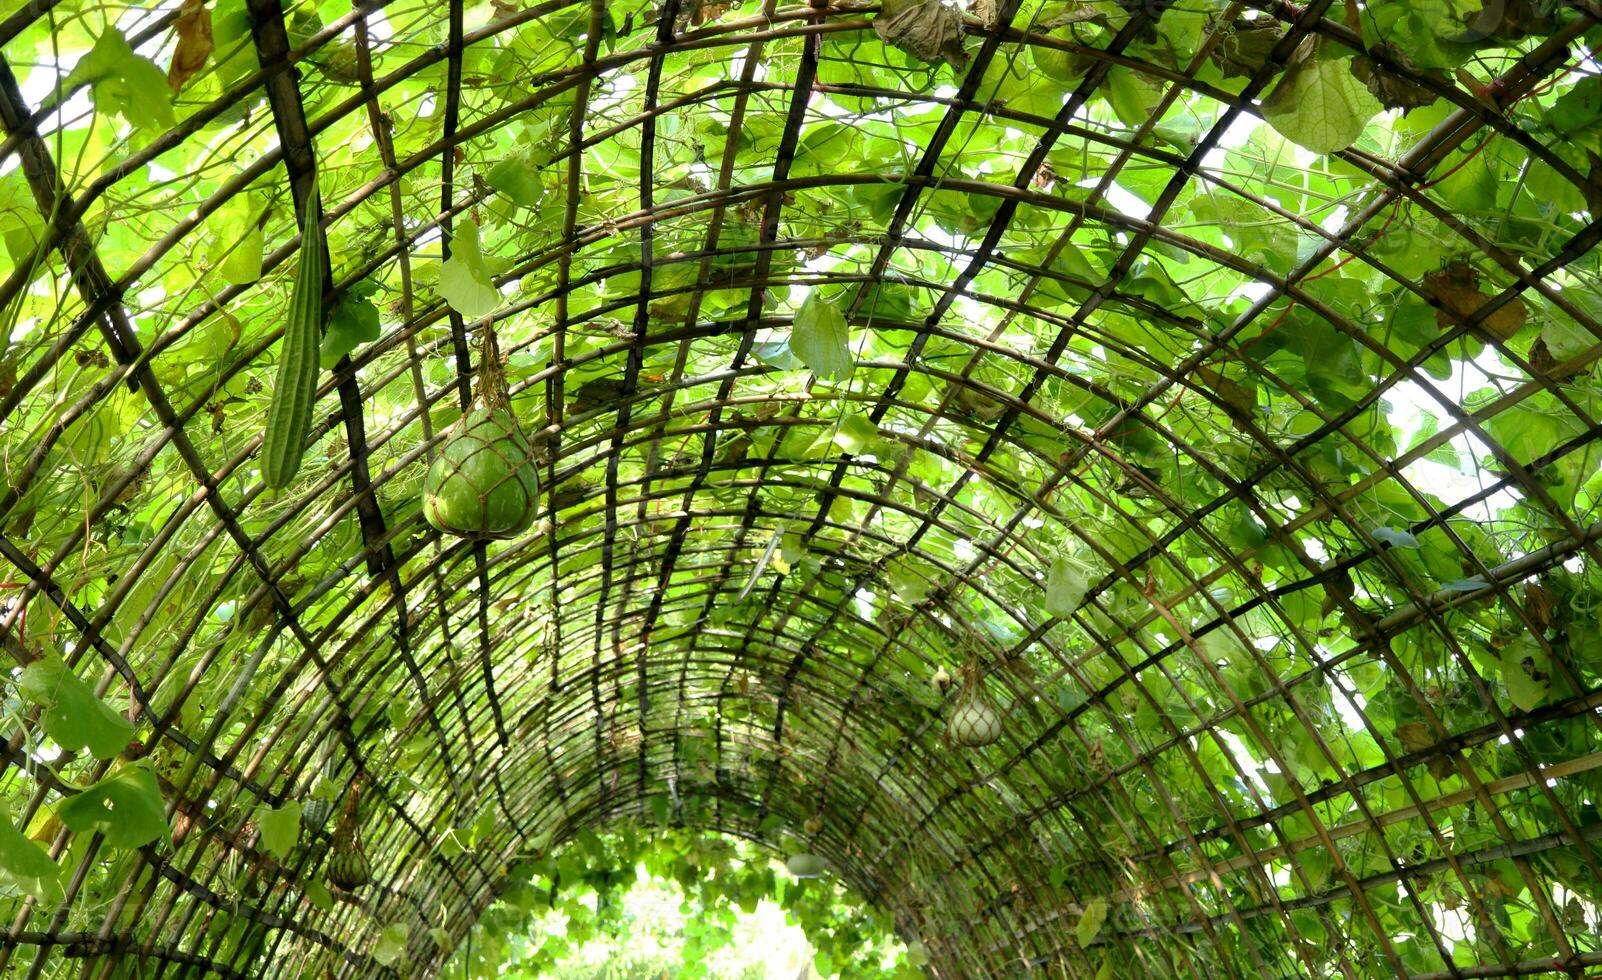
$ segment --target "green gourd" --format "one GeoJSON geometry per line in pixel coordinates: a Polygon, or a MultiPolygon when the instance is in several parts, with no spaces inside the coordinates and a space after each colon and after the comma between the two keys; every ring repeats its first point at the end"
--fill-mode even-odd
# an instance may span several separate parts
{"type": "Polygon", "coordinates": [[[374,870],[362,846],[359,832],[358,807],[363,783],[359,780],[351,786],[342,808],[338,825],[333,834],[327,860],[326,874],[329,884],[346,891],[352,891],[369,883],[374,870]]]}
{"type": "Polygon", "coordinates": [[[312,831],[320,830],[325,825],[333,810],[333,804],[330,800],[315,798],[310,798],[303,803],[300,818],[300,822],[305,829],[312,831]]]}
{"type": "Polygon", "coordinates": [[[532,450],[510,405],[493,330],[486,321],[475,407],[448,432],[424,480],[423,507],[427,521],[439,531],[471,539],[511,538],[531,527],[538,510],[538,477],[532,450]]]}
{"type": "Polygon", "coordinates": [[[790,856],[786,861],[786,868],[793,875],[799,878],[807,878],[821,876],[827,869],[827,863],[819,856],[808,853],[797,853],[790,856]]]}
{"type": "Polygon", "coordinates": [[[350,892],[365,885],[371,880],[372,870],[370,862],[360,845],[352,836],[336,835],[329,854],[327,869],[329,884],[350,892]]]}

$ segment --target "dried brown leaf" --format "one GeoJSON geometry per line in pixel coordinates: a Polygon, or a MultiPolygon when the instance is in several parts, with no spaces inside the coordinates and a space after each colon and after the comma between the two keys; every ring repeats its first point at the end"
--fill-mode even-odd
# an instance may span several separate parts
{"type": "Polygon", "coordinates": [[[1423,751],[1434,744],[1435,740],[1428,725],[1421,722],[1408,722],[1397,726],[1396,735],[1406,749],[1410,752],[1423,751]]]}
{"type": "MultiPolygon", "coordinates": [[[[1480,290],[1478,272],[1465,262],[1454,262],[1425,276],[1421,284],[1425,292],[1440,305],[1436,315],[1437,324],[1442,327],[1450,327],[1474,317],[1493,298],[1480,290]]],[[[1499,339],[1508,340],[1526,325],[1529,310],[1522,298],[1515,296],[1478,322],[1478,326],[1499,339]]]]}
{"type": "Polygon", "coordinates": [[[734,5],[730,2],[703,2],[696,5],[690,19],[692,25],[698,26],[716,20],[729,10],[734,5]]]}
{"type": "Polygon", "coordinates": [[[1496,3],[1485,3],[1474,20],[1468,24],[1463,36],[1448,39],[1461,43],[1476,43],[1490,39],[1505,42],[1515,42],[1531,36],[1544,37],[1551,34],[1557,25],[1554,16],[1555,5],[1539,0],[1500,0],[1496,3]]]}
{"type": "Polygon", "coordinates": [[[966,66],[968,57],[962,46],[963,29],[961,17],[955,9],[937,0],[890,0],[873,19],[874,30],[882,41],[926,62],[943,61],[959,70],[966,66]]]}
{"type": "Polygon", "coordinates": [[[211,12],[205,7],[205,0],[184,0],[174,23],[174,30],[177,40],[168,74],[168,84],[173,93],[177,93],[195,75],[201,71],[214,49],[211,12]]]}
{"type": "Polygon", "coordinates": [[[1253,76],[1263,65],[1274,48],[1284,36],[1284,27],[1275,20],[1261,20],[1252,22],[1237,23],[1224,36],[1218,45],[1209,54],[1209,58],[1222,72],[1225,78],[1253,76]]]}
{"type": "MultiPolygon", "coordinates": [[[[1409,110],[1432,104],[1439,98],[1437,92],[1410,76],[1382,67],[1366,54],[1352,59],[1351,71],[1386,108],[1409,110]]],[[[1452,79],[1441,69],[1428,70],[1420,69],[1406,52],[1397,46],[1386,43],[1373,50],[1413,75],[1429,78],[1448,88],[1452,86],[1452,79]]]]}
{"type": "Polygon", "coordinates": [[[1526,611],[1534,623],[1544,629],[1554,625],[1555,604],[1549,593],[1540,584],[1530,583],[1525,586],[1524,593],[1526,611]]]}
{"type": "Polygon", "coordinates": [[[1247,420],[1253,415],[1257,402],[1257,392],[1255,387],[1250,388],[1228,378],[1219,371],[1206,367],[1198,367],[1195,371],[1196,379],[1219,397],[1231,414],[1247,420]]]}

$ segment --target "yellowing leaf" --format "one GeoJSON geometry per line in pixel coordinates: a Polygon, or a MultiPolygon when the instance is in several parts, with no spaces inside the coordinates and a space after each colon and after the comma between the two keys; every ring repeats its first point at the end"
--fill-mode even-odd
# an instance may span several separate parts
{"type": "Polygon", "coordinates": [[[451,257],[441,265],[439,275],[439,292],[451,307],[467,319],[476,319],[491,313],[501,305],[501,297],[493,282],[492,276],[482,256],[477,224],[471,220],[462,220],[457,226],[451,242],[451,257]]]}
{"type": "Polygon", "coordinates": [[[818,291],[810,293],[797,314],[790,339],[790,350],[819,377],[835,379],[847,376],[852,366],[848,328],[844,317],[833,301],[824,299],[818,291]]]}
{"type": "Polygon", "coordinates": [[[1378,102],[1351,74],[1348,58],[1335,56],[1332,48],[1309,36],[1297,49],[1286,72],[1261,103],[1262,117],[1286,139],[1314,153],[1332,153],[1347,148],[1359,138],[1368,120],[1381,108],[1378,102]]]}
{"type": "Polygon", "coordinates": [[[1216,369],[1201,366],[1195,369],[1195,378],[1214,393],[1230,413],[1240,419],[1249,421],[1255,413],[1257,400],[1257,390],[1255,383],[1245,384],[1232,380],[1216,369]]]}
{"type": "Polygon", "coordinates": [[[1432,746],[1436,742],[1428,725],[1422,722],[1407,722],[1397,726],[1396,735],[1407,751],[1412,752],[1422,751],[1432,746]]]}

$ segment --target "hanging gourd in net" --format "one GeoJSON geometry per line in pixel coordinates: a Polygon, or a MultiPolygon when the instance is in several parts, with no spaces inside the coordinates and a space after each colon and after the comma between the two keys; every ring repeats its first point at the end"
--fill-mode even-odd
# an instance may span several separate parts
{"type": "Polygon", "coordinates": [[[357,808],[360,792],[360,784],[353,784],[341,813],[339,823],[333,835],[327,863],[327,877],[330,884],[345,891],[352,891],[367,884],[372,878],[372,866],[361,844],[357,816],[357,808]]]}
{"type": "Polygon", "coordinates": [[[335,796],[337,791],[333,782],[334,768],[332,761],[333,749],[333,737],[327,734],[323,739],[318,752],[317,769],[319,776],[309,795],[303,799],[300,820],[301,825],[305,830],[314,833],[322,830],[333,814],[336,804],[335,796]]]}
{"type": "Polygon", "coordinates": [[[963,683],[947,723],[947,734],[950,741],[961,746],[976,747],[992,744],[1000,739],[1004,724],[1004,716],[985,692],[976,661],[970,658],[962,669],[963,683]]]}
{"type": "Polygon", "coordinates": [[[471,539],[511,538],[531,527],[538,509],[538,476],[530,444],[521,429],[511,406],[493,326],[487,319],[482,326],[482,348],[475,402],[468,414],[450,429],[424,480],[424,515],[431,525],[443,532],[471,539]]]}

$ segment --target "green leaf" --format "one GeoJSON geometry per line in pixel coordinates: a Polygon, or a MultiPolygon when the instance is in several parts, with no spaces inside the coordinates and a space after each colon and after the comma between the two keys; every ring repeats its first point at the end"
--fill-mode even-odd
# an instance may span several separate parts
{"type": "Polygon", "coordinates": [[[44,232],[44,223],[38,212],[32,193],[19,168],[0,176],[0,237],[14,265],[19,265],[29,258],[44,232]]]}
{"type": "Polygon", "coordinates": [[[0,820],[0,878],[7,879],[41,901],[52,901],[51,896],[60,893],[59,868],[46,849],[17,829],[7,820],[0,820]]]}
{"type": "Polygon", "coordinates": [[[163,801],[153,770],[146,759],[137,763],[123,767],[82,792],[64,799],[57,808],[58,815],[69,829],[77,833],[100,832],[110,846],[118,848],[135,848],[154,841],[168,831],[163,801]]]}
{"type": "Polygon", "coordinates": [[[398,697],[388,700],[385,709],[386,719],[392,728],[403,729],[412,717],[412,706],[407,699],[398,697]]]}
{"type": "Polygon", "coordinates": [[[865,414],[854,412],[843,415],[833,438],[836,444],[846,452],[855,455],[860,453],[878,438],[879,429],[865,414]]]}
{"type": "Polygon", "coordinates": [[[1051,269],[1065,275],[1092,284],[1099,284],[1106,280],[1106,274],[1094,265],[1084,250],[1071,243],[1064,243],[1051,263],[1051,269]]]}
{"type": "Polygon", "coordinates": [[[98,758],[110,759],[126,747],[134,733],[134,725],[96,697],[90,686],[75,675],[59,656],[52,655],[29,664],[22,672],[17,683],[23,696],[44,708],[42,723],[45,732],[66,750],[76,753],[86,748],[98,758]]]}
{"type": "Polygon", "coordinates": [[[821,378],[838,379],[849,375],[852,367],[852,358],[849,346],[849,332],[844,316],[833,301],[824,298],[814,289],[803,303],[796,316],[790,339],[790,348],[812,372],[821,378]]]}
{"type": "Polygon", "coordinates": [[[1395,529],[1388,527],[1377,527],[1370,532],[1375,539],[1387,543],[1396,548],[1420,548],[1420,543],[1415,535],[1408,531],[1395,529]]]}
{"type": "Polygon", "coordinates": [[[1048,882],[1053,890],[1057,890],[1062,888],[1068,879],[1069,871],[1066,865],[1059,861],[1052,866],[1048,873],[1048,882]]]}
{"type": "Polygon", "coordinates": [[[1109,72],[1101,89],[1120,121],[1130,128],[1137,128],[1145,124],[1162,99],[1164,85],[1140,72],[1130,70],[1109,72]]]}
{"type": "Polygon", "coordinates": [[[63,86],[69,89],[85,83],[90,85],[91,97],[97,112],[108,115],[119,115],[137,129],[166,130],[176,123],[165,73],[151,61],[135,53],[120,30],[110,26],[102,33],[91,50],[74,67],[63,86]]]}
{"type": "Polygon", "coordinates": [[[458,856],[467,849],[463,842],[461,833],[453,827],[440,837],[436,845],[437,850],[440,855],[448,859],[458,856]]]}
{"type": "Polygon", "coordinates": [[[384,966],[391,966],[400,961],[405,954],[405,949],[410,927],[404,923],[392,923],[384,928],[376,941],[373,952],[374,959],[384,966]]]}
{"type": "Polygon", "coordinates": [[[791,351],[789,337],[766,342],[753,344],[752,355],[760,362],[780,370],[802,370],[806,365],[791,351]]]}
{"type": "Polygon", "coordinates": [[[1542,327],[1541,337],[1547,348],[1548,352],[1555,361],[1562,362],[1583,353],[1599,342],[1596,337],[1566,314],[1555,311],[1552,316],[1542,327]]]}
{"type": "Polygon", "coordinates": [[[898,595],[907,603],[917,603],[922,601],[928,594],[934,584],[912,563],[913,559],[905,556],[890,563],[886,569],[888,580],[898,595]]]}
{"type": "Polygon", "coordinates": [[[1532,711],[1544,702],[1550,686],[1548,657],[1538,641],[1525,635],[1503,649],[1500,660],[1502,680],[1512,703],[1522,711],[1532,711]]]}
{"type": "Polygon", "coordinates": [[[298,801],[288,801],[276,810],[265,806],[258,807],[256,819],[262,849],[278,858],[285,858],[298,840],[302,807],[298,801]]]}
{"type": "Polygon", "coordinates": [[[228,253],[218,266],[218,271],[228,283],[235,285],[246,285],[257,281],[261,276],[264,246],[264,231],[258,227],[250,229],[233,249],[228,253]]]}
{"type": "Polygon", "coordinates": [[[485,177],[488,184],[518,205],[524,207],[535,207],[544,195],[544,187],[538,168],[549,160],[549,154],[543,147],[529,146],[508,156],[490,168],[485,177]]]}
{"type": "Polygon", "coordinates": [[[304,891],[307,901],[315,908],[325,911],[333,909],[334,901],[332,895],[323,883],[314,879],[309,879],[304,882],[304,891]]]}
{"type": "MultiPolygon", "coordinates": [[[[1468,26],[1493,10],[1492,6],[1480,0],[1396,0],[1392,2],[1362,5],[1363,38],[1371,45],[1405,39],[1407,55],[1421,68],[1455,68],[1475,53],[1474,34],[1468,26]]],[[[1512,6],[1494,8],[1498,13],[1512,6]]]]}
{"type": "Polygon", "coordinates": [[[1602,150],[1602,77],[1588,75],[1577,82],[1563,95],[1555,101],[1546,114],[1546,122],[1568,141],[1589,147],[1593,150],[1602,150]]]}
{"type": "Polygon", "coordinates": [[[1090,946],[1099,934],[1108,913],[1108,900],[1104,897],[1098,896],[1086,904],[1076,928],[1076,937],[1081,947],[1090,946]]]}
{"type": "Polygon", "coordinates": [[[1065,243],[1048,264],[1045,260],[1049,250],[1039,249],[1021,253],[1016,257],[1026,264],[1042,267],[1053,274],[1042,279],[1040,293],[1051,305],[1074,304],[1081,302],[1090,295],[1090,289],[1080,284],[1100,285],[1108,276],[1097,265],[1094,254],[1072,243],[1065,243]]]}
{"type": "Polygon", "coordinates": [[[247,285],[261,278],[265,241],[263,216],[269,204],[266,194],[251,192],[237,195],[208,218],[206,262],[228,283],[234,285],[247,285]]]}
{"type": "Polygon", "coordinates": [[[837,447],[844,453],[858,455],[870,450],[880,444],[878,428],[862,413],[847,412],[832,429],[826,428],[819,433],[803,454],[803,458],[812,459],[823,458],[829,455],[832,447],[837,447]]]}
{"type": "Polygon", "coordinates": [[[1350,58],[1334,56],[1330,47],[1309,36],[1297,49],[1286,72],[1261,104],[1262,117],[1286,139],[1314,153],[1326,154],[1345,149],[1358,139],[1370,118],[1380,109],[1380,104],[1350,72],[1350,58]]]}
{"type": "Polygon", "coordinates": [[[340,359],[362,344],[377,340],[381,333],[379,309],[369,298],[377,287],[375,283],[364,281],[345,293],[340,300],[325,328],[320,348],[319,360],[322,367],[331,371],[340,359]]]}
{"type": "Polygon", "coordinates": [[[1045,607],[1048,614],[1058,618],[1067,618],[1075,612],[1082,601],[1089,584],[1088,576],[1084,567],[1077,561],[1065,555],[1054,560],[1048,571],[1045,589],[1045,607]]]}
{"type": "Polygon", "coordinates": [[[457,226],[451,242],[451,257],[441,265],[439,275],[439,292],[449,305],[465,318],[476,319],[491,313],[501,305],[502,297],[494,285],[492,275],[481,253],[478,225],[470,219],[464,219],[457,226]]]}

